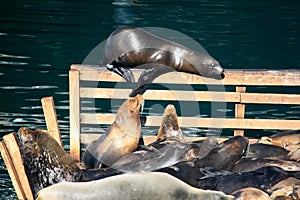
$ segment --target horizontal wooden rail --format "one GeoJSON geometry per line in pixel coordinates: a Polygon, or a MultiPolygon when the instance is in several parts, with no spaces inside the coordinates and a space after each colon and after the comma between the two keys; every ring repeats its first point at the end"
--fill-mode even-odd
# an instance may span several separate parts
{"type": "MultiPolygon", "coordinates": [[[[245,129],[269,129],[286,130],[299,129],[300,125],[300,120],[288,120],[266,119],[247,119],[225,118],[208,118],[186,117],[178,117],[179,123],[181,127],[199,127],[218,128],[222,128],[245,129]]],[[[111,124],[115,118],[115,114],[81,114],[81,124],[111,124]]],[[[145,126],[160,126],[162,120],[162,116],[148,116],[146,121],[145,126]]]]}
{"type": "MultiPolygon", "coordinates": [[[[251,93],[229,92],[222,92],[200,91],[191,91],[169,90],[151,90],[147,90],[143,96],[145,100],[166,100],[173,101],[171,100],[190,101],[201,101],[224,102],[249,103],[268,104],[300,104],[300,95],[294,94],[283,94],[261,93],[251,93]],[[160,99],[157,98],[159,95],[160,99]]],[[[125,89],[103,88],[80,88],[80,94],[81,98],[96,98],[119,99],[127,99],[132,89],[125,89]]]]}
{"type": "MultiPolygon", "coordinates": [[[[196,101],[206,101],[229,102],[240,102],[240,94],[235,92],[221,92],[199,91],[191,91],[169,90],[147,90],[143,96],[144,100],[165,100],[196,101]]],[[[80,88],[80,94],[81,98],[95,98],[124,99],[128,99],[131,89],[97,88],[80,88]]]]}
{"type": "Polygon", "coordinates": [[[300,94],[279,94],[261,93],[241,93],[241,103],[249,103],[268,104],[300,104],[300,94]]]}
{"type": "MultiPolygon", "coordinates": [[[[194,84],[231,85],[238,85],[245,86],[249,85],[264,86],[300,86],[300,70],[254,70],[225,70],[225,78],[222,80],[216,80],[212,79],[204,78],[200,76],[183,73],[173,72],[167,73],[161,76],[154,80],[154,83],[172,83],[179,84],[177,83],[194,84]]],[[[80,72],[80,80],[87,81],[99,81],[120,82],[124,82],[123,78],[116,74],[107,70],[103,67],[96,66],[78,65],[72,65],[70,69],[79,70],[80,72]]],[[[137,70],[133,69],[132,71],[136,78],[139,76],[142,70],[137,70]]]]}

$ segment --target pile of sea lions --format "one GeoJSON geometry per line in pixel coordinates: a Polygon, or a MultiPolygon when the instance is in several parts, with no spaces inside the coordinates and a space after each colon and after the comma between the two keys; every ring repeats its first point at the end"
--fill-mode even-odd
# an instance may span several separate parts
{"type": "Polygon", "coordinates": [[[300,131],[294,131],[261,138],[257,144],[250,144],[248,138],[239,135],[219,143],[214,137],[192,142],[186,142],[177,119],[176,108],[172,105],[168,105],[165,109],[155,142],[145,146],[141,141],[142,136],[141,129],[140,110],[143,106],[144,102],[142,95],[153,80],[161,74],[174,70],[216,79],[224,79],[224,71],[218,62],[208,55],[200,53],[173,42],[158,37],[141,29],[125,27],[112,32],[106,43],[102,65],[122,76],[127,82],[135,82],[131,69],[141,65],[144,71],[139,78],[137,85],[132,91],[128,100],[124,101],[118,110],[114,121],[101,137],[88,145],[82,157],[83,163],[76,163],[60,145],[46,131],[38,130],[33,131],[25,127],[19,129],[20,149],[26,173],[35,197],[39,199],[120,199],[126,200],[137,199],[223,199],[256,199],[299,199],[300,175],[300,152],[299,148],[300,131]]]}
{"type": "Polygon", "coordinates": [[[139,138],[141,134],[141,125],[139,121],[139,111],[143,104],[143,98],[141,94],[126,100],[119,109],[113,123],[101,137],[89,145],[83,155],[83,166],[75,163],[59,144],[46,132],[38,129],[34,131],[24,127],[19,130],[20,149],[26,172],[33,192],[38,199],[166,199],[235,199],[293,199],[299,199],[300,173],[299,157],[294,154],[298,149],[292,151],[277,145],[282,136],[286,147],[293,145],[294,150],[296,145],[295,137],[300,137],[300,131],[295,131],[269,136],[276,144],[263,144],[265,138],[259,139],[260,143],[250,144],[246,137],[236,136],[218,144],[217,139],[209,138],[192,142],[186,142],[179,125],[175,108],[172,104],[167,106],[163,115],[161,125],[158,131],[156,141],[148,145],[139,145],[139,138]]]}

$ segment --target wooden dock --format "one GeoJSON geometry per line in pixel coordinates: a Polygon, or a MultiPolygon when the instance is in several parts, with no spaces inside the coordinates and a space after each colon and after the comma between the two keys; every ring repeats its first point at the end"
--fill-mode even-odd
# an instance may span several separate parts
{"type": "MultiPolygon", "coordinates": [[[[204,78],[194,75],[177,72],[172,72],[161,76],[153,82],[160,84],[223,85],[235,87],[235,91],[231,92],[223,91],[208,91],[160,90],[147,90],[143,96],[145,100],[160,101],[222,102],[235,104],[235,118],[203,118],[180,116],[179,121],[182,127],[225,128],[235,129],[232,135],[244,135],[244,130],[249,129],[263,129],[286,130],[300,129],[300,120],[280,119],[251,119],[245,118],[245,113],[246,105],[251,104],[275,104],[300,105],[300,94],[286,94],[278,93],[276,89],[271,93],[247,92],[247,87],[253,86],[278,87],[276,86],[291,88],[300,86],[300,70],[228,70],[225,74],[225,79],[221,81],[217,81],[204,78]],[[221,119],[223,123],[214,123],[221,119]]],[[[70,126],[70,154],[74,160],[80,162],[81,152],[82,154],[81,144],[87,144],[93,140],[98,138],[100,134],[88,133],[82,131],[82,126],[88,124],[100,125],[104,124],[108,125],[114,121],[115,113],[87,113],[82,111],[82,99],[88,98],[95,99],[127,99],[131,89],[129,88],[105,88],[101,82],[111,82],[123,84],[124,80],[121,77],[103,68],[96,66],[76,65],[72,65],[69,74],[70,126]],[[98,82],[101,87],[96,87],[84,86],[83,82],[98,82]]],[[[3,137],[3,141],[0,144],[1,153],[19,199],[33,199],[32,194],[22,161],[17,140],[13,132],[3,137]]],[[[48,131],[61,145],[61,138],[55,110],[54,102],[52,97],[46,97],[42,99],[42,104],[48,131]]],[[[161,122],[161,116],[147,116],[147,120],[145,126],[159,126],[161,122]]],[[[146,144],[153,141],[154,137],[148,136],[144,138],[146,144]]],[[[134,70],[134,74],[137,78],[140,74],[141,70],[134,70]]],[[[187,137],[188,141],[201,138],[197,137],[191,138],[187,137]]],[[[252,138],[251,142],[257,141],[252,138]]],[[[227,138],[220,138],[221,141],[227,138]]]]}

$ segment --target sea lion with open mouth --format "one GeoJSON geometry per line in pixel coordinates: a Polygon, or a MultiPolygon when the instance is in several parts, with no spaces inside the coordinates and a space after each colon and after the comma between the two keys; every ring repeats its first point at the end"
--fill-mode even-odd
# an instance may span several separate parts
{"type": "Polygon", "coordinates": [[[132,97],[125,101],[120,107],[117,112],[115,119],[113,123],[99,139],[90,143],[87,147],[85,152],[83,156],[83,161],[86,168],[100,168],[102,164],[110,166],[118,159],[126,154],[134,151],[137,149],[141,134],[141,125],[139,113],[140,109],[143,105],[144,101],[142,95],[137,95],[136,97],[132,97]]]}
{"type": "Polygon", "coordinates": [[[286,148],[287,146],[300,144],[300,130],[294,130],[290,131],[287,131],[278,133],[267,137],[268,136],[261,137],[258,142],[260,143],[276,145],[281,147],[286,148]]]}
{"type": "Polygon", "coordinates": [[[143,94],[150,83],[157,77],[169,71],[177,71],[189,73],[220,80],[225,77],[224,72],[218,61],[206,54],[195,51],[177,43],[161,38],[139,28],[127,27],[123,27],[113,32],[109,37],[106,42],[103,59],[100,65],[104,65],[110,70],[118,74],[128,82],[135,82],[131,69],[140,66],[145,69],[139,78],[136,88],[132,92],[129,96],[134,96],[137,94],[143,94]]]}

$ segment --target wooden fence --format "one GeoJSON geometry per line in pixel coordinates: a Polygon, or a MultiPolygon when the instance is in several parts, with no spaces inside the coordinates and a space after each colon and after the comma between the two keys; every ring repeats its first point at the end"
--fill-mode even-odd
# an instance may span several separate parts
{"type": "MultiPolygon", "coordinates": [[[[300,120],[276,119],[251,119],[245,118],[245,108],[246,104],[300,104],[300,94],[280,94],[276,92],[276,89],[270,93],[247,92],[247,86],[278,86],[290,88],[300,86],[300,70],[226,70],[224,79],[220,81],[180,72],[171,72],[163,75],[155,79],[154,83],[165,84],[215,85],[231,86],[235,86],[235,91],[231,92],[223,91],[197,91],[169,90],[165,89],[161,90],[151,89],[147,90],[143,96],[145,100],[162,101],[193,101],[224,102],[235,104],[235,118],[204,118],[179,116],[180,127],[226,128],[234,129],[233,135],[244,135],[244,129],[268,129],[285,130],[300,129],[300,120]]],[[[129,88],[105,88],[103,82],[125,82],[121,77],[105,69],[98,66],[76,65],[72,65],[69,72],[70,118],[70,155],[79,162],[80,158],[80,144],[86,144],[100,136],[95,134],[82,133],[81,128],[83,124],[112,124],[116,113],[85,113],[81,111],[81,100],[85,98],[98,99],[127,99],[131,89],[129,88]],[[87,82],[97,82],[103,84],[85,84],[87,82]]],[[[159,126],[161,122],[161,116],[147,116],[147,120],[145,126],[159,126]]],[[[136,81],[142,70],[133,70],[136,81]]],[[[150,138],[149,142],[153,141],[150,138]]]]}

